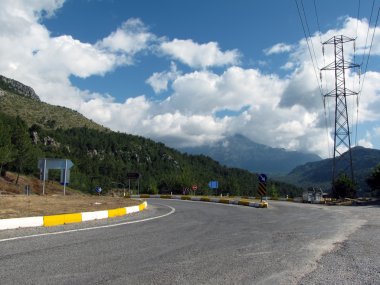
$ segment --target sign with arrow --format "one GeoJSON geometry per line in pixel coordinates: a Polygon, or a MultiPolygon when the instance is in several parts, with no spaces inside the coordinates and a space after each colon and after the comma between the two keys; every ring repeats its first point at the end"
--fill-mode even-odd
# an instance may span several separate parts
{"type": "Polygon", "coordinates": [[[264,174],[260,174],[258,177],[259,181],[258,188],[258,192],[261,196],[261,200],[263,196],[266,196],[267,191],[266,193],[267,176],[264,174]]]}

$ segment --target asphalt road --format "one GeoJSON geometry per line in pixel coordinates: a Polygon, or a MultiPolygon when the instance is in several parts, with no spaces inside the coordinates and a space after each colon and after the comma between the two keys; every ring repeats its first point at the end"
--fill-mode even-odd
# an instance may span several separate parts
{"type": "Polygon", "coordinates": [[[0,231],[0,284],[7,284],[379,284],[380,276],[380,206],[350,207],[332,207],[281,202],[271,203],[269,209],[262,209],[213,203],[150,199],[147,211],[122,218],[49,228],[39,228],[0,231]]]}

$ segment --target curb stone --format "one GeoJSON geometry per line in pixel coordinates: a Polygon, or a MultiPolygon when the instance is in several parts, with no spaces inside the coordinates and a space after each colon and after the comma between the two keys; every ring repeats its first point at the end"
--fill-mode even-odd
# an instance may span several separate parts
{"type": "Polygon", "coordinates": [[[259,208],[268,208],[268,202],[266,201],[258,202],[254,202],[245,200],[237,199],[219,198],[215,197],[199,196],[175,195],[156,195],[143,194],[139,195],[128,195],[125,197],[130,198],[156,198],[167,199],[188,200],[195,201],[208,202],[239,205],[252,207],[259,208]]]}
{"type": "Polygon", "coordinates": [[[32,217],[28,217],[5,219],[0,219],[0,230],[21,228],[28,227],[38,227],[43,226],[47,227],[60,225],[87,221],[122,216],[144,210],[148,205],[146,201],[138,205],[101,211],[86,212],[65,214],[42,216],[32,217]]]}

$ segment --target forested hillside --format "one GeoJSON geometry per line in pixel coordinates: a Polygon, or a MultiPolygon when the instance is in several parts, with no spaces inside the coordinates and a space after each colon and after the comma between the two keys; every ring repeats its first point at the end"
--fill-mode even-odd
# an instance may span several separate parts
{"type": "MultiPolygon", "coordinates": [[[[10,116],[0,112],[0,162],[2,176],[6,170],[38,176],[37,162],[39,158],[66,158],[72,160],[74,166],[71,171],[70,187],[86,192],[92,192],[96,186],[101,186],[105,191],[119,187],[127,187],[129,181],[126,176],[126,172],[137,172],[141,174],[140,185],[141,192],[148,193],[182,193],[183,189],[198,185],[198,194],[217,194],[208,189],[208,181],[213,180],[219,181],[218,194],[243,195],[257,196],[257,175],[244,170],[225,167],[208,157],[200,155],[191,155],[183,154],[162,144],[140,137],[108,131],[106,132],[85,127],[62,129],[63,128],[49,129],[37,124],[30,126],[19,117],[10,116]]],[[[271,195],[297,196],[302,190],[288,184],[270,181],[268,188],[271,195]]],[[[59,172],[49,171],[49,178],[59,180],[59,172]]],[[[132,188],[136,190],[136,182],[132,181],[132,188]]]]}
{"type": "MultiPolygon", "coordinates": [[[[320,187],[328,192],[331,187],[331,182],[333,159],[326,159],[320,161],[312,162],[299,166],[294,169],[286,176],[282,178],[277,178],[284,181],[305,187],[320,187]]],[[[352,162],[354,171],[355,181],[357,188],[357,192],[359,196],[365,196],[372,195],[374,190],[368,185],[367,180],[372,174],[374,170],[380,164],[380,150],[361,147],[354,147],[352,150],[352,162]]],[[[342,168],[337,168],[337,173],[344,172],[342,168]]],[[[347,153],[343,154],[347,156],[347,153]]]]}

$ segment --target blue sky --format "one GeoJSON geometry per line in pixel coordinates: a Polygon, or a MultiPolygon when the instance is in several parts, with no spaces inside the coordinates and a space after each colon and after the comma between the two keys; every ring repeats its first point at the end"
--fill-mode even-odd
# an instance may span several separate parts
{"type": "MultiPolygon", "coordinates": [[[[333,1],[323,0],[276,0],[257,1],[239,0],[175,1],[61,0],[19,1],[4,0],[0,18],[0,74],[13,78],[33,87],[44,102],[71,108],[114,130],[148,137],[175,147],[209,144],[233,134],[240,133],[259,143],[288,149],[313,152],[327,158],[332,153],[332,139],[327,135],[332,129],[332,102],[327,105],[326,118],[315,72],[333,60],[331,46],[326,47],[326,55],[322,56],[320,40],[324,41],[335,35],[357,37],[355,58],[361,64],[364,49],[367,53],[373,32],[380,1],[338,0],[333,1]],[[311,62],[297,8],[306,14],[312,43],[316,53],[316,67],[311,62]],[[371,22],[368,27],[373,2],[374,8],[371,22]]],[[[366,147],[380,148],[380,75],[379,71],[380,37],[376,28],[368,69],[360,96],[358,113],[353,100],[349,101],[352,124],[358,122],[356,135],[352,141],[366,147]]],[[[324,73],[322,83],[324,93],[333,89],[333,74],[324,73]]],[[[350,88],[359,89],[359,79],[355,73],[348,72],[347,81],[350,88]]],[[[347,47],[347,60],[354,60],[352,45],[347,47]]]]}

